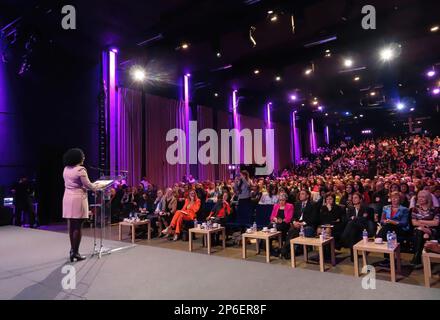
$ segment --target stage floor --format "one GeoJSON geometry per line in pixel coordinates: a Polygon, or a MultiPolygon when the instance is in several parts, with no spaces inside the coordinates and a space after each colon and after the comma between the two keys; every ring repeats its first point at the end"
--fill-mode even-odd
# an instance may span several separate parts
{"type": "MultiPolygon", "coordinates": [[[[330,272],[323,273],[302,268],[303,264],[298,268],[292,269],[282,265],[261,263],[262,257],[253,258],[247,261],[225,257],[214,254],[209,256],[201,251],[192,253],[185,251],[153,246],[137,245],[111,254],[100,259],[90,258],[82,262],[71,264],[67,260],[69,244],[67,235],[63,233],[7,226],[0,228],[0,299],[231,299],[235,300],[254,299],[440,299],[440,289],[427,289],[421,286],[377,280],[375,290],[363,290],[361,284],[361,278],[330,272]],[[73,265],[76,269],[76,290],[63,290],[61,283],[64,276],[62,270],[65,265],[73,265]]],[[[93,238],[84,237],[81,249],[82,254],[92,252],[93,238]]],[[[128,242],[105,240],[106,246],[112,248],[127,246],[128,242]]]]}

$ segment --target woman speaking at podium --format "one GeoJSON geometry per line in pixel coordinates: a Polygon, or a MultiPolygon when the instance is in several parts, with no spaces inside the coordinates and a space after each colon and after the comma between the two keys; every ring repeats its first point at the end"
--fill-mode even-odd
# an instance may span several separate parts
{"type": "Polygon", "coordinates": [[[74,148],[67,151],[63,157],[64,167],[63,175],[65,186],[65,191],[63,199],[63,218],[68,219],[69,235],[71,244],[70,257],[71,262],[84,260],[87,257],[79,255],[79,248],[81,240],[83,222],[88,218],[89,208],[88,202],[87,189],[95,191],[96,187],[89,180],[86,169],[83,167],[85,156],[81,149],[74,148]]]}

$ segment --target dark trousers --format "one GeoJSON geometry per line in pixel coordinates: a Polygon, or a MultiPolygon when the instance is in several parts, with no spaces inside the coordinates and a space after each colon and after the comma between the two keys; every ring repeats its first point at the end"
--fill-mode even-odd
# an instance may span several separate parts
{"type": "Polygon", "coordinates": [[[154,214],[149,214],[145,217],[149,220],[150,220],[150,225],[152,229],[154,235],[155,234],[158,232],[158,228],[157,223],[159,219],[159,216],[154,214]]]}
{"type": "Polygon", "coordinates": [[[415,239],[414,246],[414,252],[413,263],[416,264],[421,264],[422,260],[421,258],[424,247],[425,242],[428,240],[424,238],[425,233],[419,229],[415,229],[414,232],[415,239]]]}
{"type": "Polygon", "coordinates": [[[382,225],[382,227],[378,233],[377,237],[379,237],[383,239],[385,241],[387,241],[387,235],[388,231],[393,232],[393,231],[395,232],[397,236],[401,236],[403,234],[403,230],[397,226],[396,225],[388,224],[384,224],[386,225],[382,225]]]}
{"type": "MultiPolygon", "coordinates": [[[[287,234],[285,243],[284,243],[281,254],[286,258],[290,258],[290,240],[299,237],[300,229],[295,228],[291,227],[287,234]]],[[[305,226],[304,231],[305,237],[314,237],[316,234],[315,228],[310,226],[305,226]]]]}
{"type": "Polygon", "coordinates": [[[34,225],[36,221],[35,216],[32,200],[29,200],[31,199],[23,201],[17,202],[15,209],[15,216],[14,218],[16,227],[17,226],[21,226],[26,220],[26,216],[29,216],[29,223],[32,227],[34,225]],[[23,217],[25,221],[22,221],[22,215],[23,213],[23,217]]]}
{"type": "MultiPolygon", "coordinates": [[[[289,224],[283,221],[282,223],[276,223],[276,230],[282,233],[282,241],[285,242],[287,237],[287,234],[289,230],[290,226],[289,224]]],[[[275,251],[272,250],[272,243],[273,239],[271,239],[269,240],[270,244],[269,244],[271,251],[272,251],[278,255],[279,254],[279,250],[278,249],[275,251]]],[[[273,226],[273,222],[272,224],[269,224],[268,227],[270,230],[273,226]]],[[[262,246],[264,245],[264,241],[260,241],[260,246],[262,246]]],[[[282,244],[282,243],[278,245],[281,246],[282,244]]]]}
{"type": "Polygon", "coordinates": [[[347,248],[351,248],[358,242],[362,239],[363,230],[367,230],[369,238],[375,236],[376,228],[375,223],[369,220],[365,219],[358,218],[360,219],[351,220],[348,222],[341,236],[341,243],[347,248]]]}
{"type": "MultiPolygon", "coordinates": [[[[403,230],[397,226],[396,225],[388,224],[384,224],[386,225],[382,225],[382,227],[376,236],[381,238],[385,241],[387,241],[387,235],[388,231],[393,232],[393,230],[396,234],[398,238],[400,236],[403,234],[403,230]]],[[[389,254],[384,254],[384,258],[388,259],[389,258],[389,254]]]]}

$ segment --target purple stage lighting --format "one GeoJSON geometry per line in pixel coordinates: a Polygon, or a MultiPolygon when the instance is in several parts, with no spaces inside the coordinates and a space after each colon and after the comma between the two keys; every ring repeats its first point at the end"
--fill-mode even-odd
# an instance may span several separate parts
{"type": "Polygon", "coordinates": [[[432,92],[434,95],[438,95],[440,92],[440,88],[436,88],[432,90],[432,92]]]}
{"type": "Polygon", "coordinates": [[[290,95],[290,100],[292,101],[296,101],[297,100],[297,96],[295,95],[290,95]]]}
{"type": "Polygon", "coordinates": [[[433,70],[431,70],[426,73],[426,74],[428,77],[432,77],[435,76],[436,72],[433,70]]]}

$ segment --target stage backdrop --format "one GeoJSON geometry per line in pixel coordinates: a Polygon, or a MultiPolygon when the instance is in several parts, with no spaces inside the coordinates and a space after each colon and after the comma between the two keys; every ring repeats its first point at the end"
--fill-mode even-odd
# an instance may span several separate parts
{"type": "MultiPolygon", "coordinates": [[[[142,96],[141,92],[125,88],[119,88],[118,95],[117,121],[118,127],[116,136],[118,149],[111,151],[113,157],[117,158],[116,168],[128,171],[128,183],[132,185],[138,184],[144,174],[150,182],[163,188],[172,185],[183,178],[189,171],[189,165],[169,165],[166,159],[166,152],[171,143],[166,141],[166,134],[171,129],[178,128],[187,133],[187,122],[185,118],[185,109],[184,102],[146,94],[143,108],[142,96]]],[[[197,106],[196,113],[191,116],[192,121],[197,119],[198,131],[207,128],[211,128],[217,131],[220,140],[220,129],[232,129],[232,118],[227,112],[213,109],[205,106],[197,106]]],[[[275,172],[278,172],[291,164],[290,149],[290,127],[277,123],[270,124],[275,132],[275,172]]],[[[230,179],[228,165],[207,165],[197,164],[198,180],[221,180],[230,179]]],[[[262,129],[267,128],[267,123],[262,119],[239,115],[241,129],[245,128],[254,129],[262,129]]],[[[265,143],[263,143],[263,154],[265,154],[265,143]]]]}

